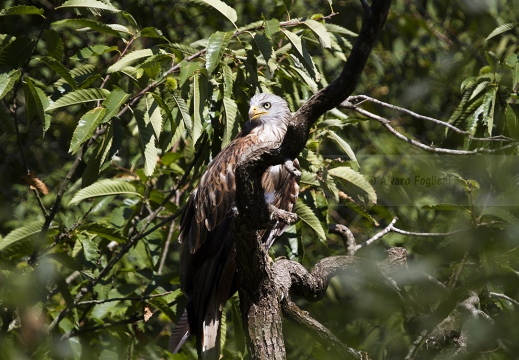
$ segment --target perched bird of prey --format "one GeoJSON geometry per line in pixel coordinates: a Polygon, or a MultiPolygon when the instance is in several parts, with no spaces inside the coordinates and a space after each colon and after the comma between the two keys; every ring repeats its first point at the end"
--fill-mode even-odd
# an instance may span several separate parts
{"type": "MultiPolygon", "coordinates": [[[[196,336],[199,358],[210,359],[219,359],[220,323],[223,308],[229,297],[233,295],[237,288],[235,274],[237,269],[236,252],[233,231],[236,192],[235,173],[236,165],[246,148],[265,142],[282,142],[291,114],[287,102],[276,95],[263,93],[254,96],[250,101],[249,119],[235,139],[222,150],[208,166],[196,189],[191,193],[181,219],[179,241],[181,242],[180,269],[181,288],[188,297],[186,310],[180,319],[170,338],[170,350],[175,354],[191,333],[196,336]]],[[[267,203],[285,211],[292,211],[298,196],[299,188],[297,182],[299,173],[297,160],[281,165],[269,167],[262,177],[262,185],[267,203]]],[[[279,222],[270,229],[262,232],[262,242],[269,249],[275,238],[283,233],[286,223],[279,222]]]]}

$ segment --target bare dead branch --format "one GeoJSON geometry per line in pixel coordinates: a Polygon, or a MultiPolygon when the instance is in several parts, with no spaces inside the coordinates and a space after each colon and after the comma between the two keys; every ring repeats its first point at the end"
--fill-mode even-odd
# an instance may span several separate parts
{"type": "Polygon", "coordinates": [[[347,255],[354,256],[356,252],[356,248],[357,244],[353,234],[349,228],[344,225],[340,224],[335,224],[333,225],[329,225],[329,231],[336,234],[340,235],[342,238],[346,249],[347,255]]]}
{"type": "Polygon", "coordinates": [[[512,298],[504,294],[492,292],[489,293],[489,294],[491,297],[500,298],[508,301],[516,306],[519,306],[519,302],[512,298]]]}
{"type": "Polygon", "coordinates": [[[356,245],[356,251],[357,251],[362,248],[367,246],[378,240],[388,233],[392,231],[394,225],[398,219],[396,216],[387,227],[381,231],[371,238],[362,243],[358,245],[356,245]]]}
{"type": "Polygon", "coordinates": [[[518,147],[519,145],[515,142],[495,149],[479,148],[472,150],[460,150],[441,148],[430,146],[413,139],[399,132],[390,125],[390,121],[388,119],[372,113],[348,102],[343,102],[341,107],[347,108],[379,122],[392,134],[396,137],[414,146],[426,151],[434,153],[458,155],[471,155],[483,153],[496,153],[505,150],[518,147]]]}

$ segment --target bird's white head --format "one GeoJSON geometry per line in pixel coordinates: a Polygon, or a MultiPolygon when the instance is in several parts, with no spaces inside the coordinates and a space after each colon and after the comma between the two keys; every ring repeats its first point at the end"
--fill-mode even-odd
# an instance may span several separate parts
{"type": "Polygon", "coordinates": [[[249,116],[249,121],[254,122],[259,122],[265,124],[270,124],[274,125],[275,123],[286,124],[291,115],[291,113],[287,102],[277,95],[264,93],[260,93],[252,97],[250,101],[249,116]]]}

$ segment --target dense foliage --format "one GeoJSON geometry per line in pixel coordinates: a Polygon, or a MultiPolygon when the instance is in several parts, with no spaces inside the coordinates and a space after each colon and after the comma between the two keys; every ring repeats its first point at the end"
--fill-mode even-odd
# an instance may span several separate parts
{"type": "MultiPolygon", "coordinates": [[[[184,1],[80,0],[29,2],[7,0],[0,10],[0,340],[1,358],[169,358],[166,342],[186,302],[178,287],[178,213],[209,161],[231,140],[247,117],[248,99],[261,90],[283,96],[294,110],[339,74],[362,22],[363,6],[357,1],[288,1],[266,0],[251,2],[208,0],[184,1]]],[[[348,225],[360,244],[399,217],[386,235],[358,251],[357,256],[380,260],[388,247],[403,246],[409,255],[408,267],[394,275],[396,289],[369,276],[347,274],[333,279],[326,297],[317,303],[296,302],[350,347],[367,351],[372,359],[417,359],[459,356],[499,359],[514,358],[518,351],[519,289],[519,218],[517,142],[519,138],[519,51],[518,12],[512,1],[457,1],[395,1],[381,38],[362,76],[357,95],[345,108],[331,111],[317,123],[300,158],[303,171],[300,199],[295,209],[301,221],[290,227],[272,249],[272,259],[282,256],[299,261],[309,269],[320,258],[346,253],[342,237],[328,232],[330,224],[348,225]]],[[[337,358],[335,353],[293,322],[284,323],[289,359],[337,358]]],[[[228,304],[224,317],[222,343],[224,359],[245,357],[247,353],[240,319],[237,295],[228,304]]],[[[197,352],[189,342],[175,358],[193,358],[197,352]]]]}

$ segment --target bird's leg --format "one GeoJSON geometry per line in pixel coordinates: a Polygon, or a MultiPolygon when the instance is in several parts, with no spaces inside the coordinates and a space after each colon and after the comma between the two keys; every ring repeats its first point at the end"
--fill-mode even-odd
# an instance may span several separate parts
{"type": "Polygon", "coordinates": [[[293,160],[289,159],[287,159],[284,164],[285,167],[287,171],[288,171],[298,179],[300,178],[302,174],[300,170],[295,166],[293,160]]]}

